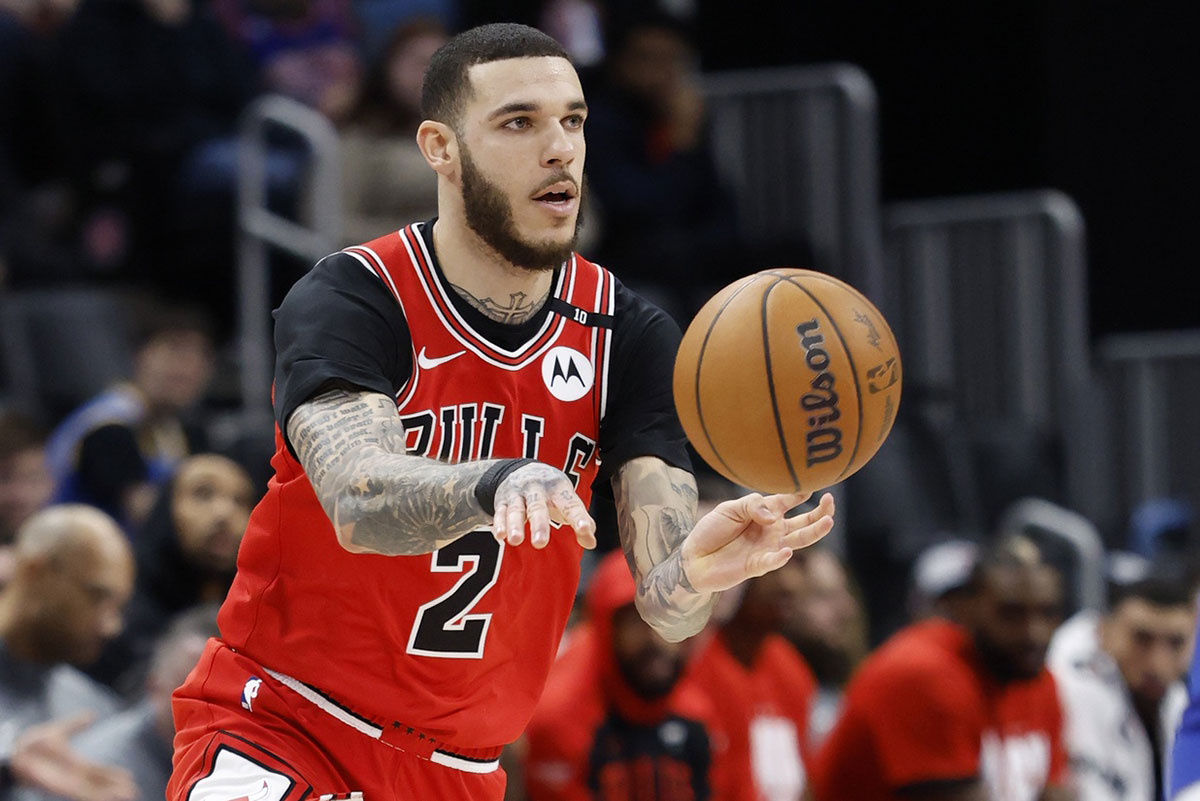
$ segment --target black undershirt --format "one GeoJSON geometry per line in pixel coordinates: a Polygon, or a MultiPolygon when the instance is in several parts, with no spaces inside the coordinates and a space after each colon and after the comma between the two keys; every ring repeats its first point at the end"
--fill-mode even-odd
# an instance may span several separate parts
{"type": "MultiPolygon", "coordinates": [[[[325,258],[294,285],[275,314],[275,413],[282,432],[291,413],[333,381],[394,397],[412,372],[411,336],[400,306],[383,282],[354,257],[340,252],[325,258]]],[[[685,438],[674,410],[671,382],[674,359],[682,333],[668,314],[616,281],[607,411],[600,430],[601,476],[608,480],[619,466],[637,456],[657,456],[672,465],[691,471],[685,438]]],[[[548,303],[530,319],[514,326],[490,319],[453,292],[449,294],[457,310],[473,329],[504,350],[515,350],[537,332],[550,312],[548,303]]],[[[419,229],[432,255],[432,221],[419,229]]],[[[433,266],[444,284],[448,285],[434,254],[433,266]]]]}

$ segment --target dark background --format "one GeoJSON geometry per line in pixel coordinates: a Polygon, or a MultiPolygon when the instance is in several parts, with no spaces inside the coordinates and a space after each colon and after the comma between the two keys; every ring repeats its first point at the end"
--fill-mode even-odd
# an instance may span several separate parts
{"type": "MultiPolygon", "coordinates": [[[[1066,0],[926,0],[659,0],[658,5],[692,12],[704,71],[844,61],[864,67],[876,86],[880,103],[883,200],[1054,187],[1069,194],[1082,210],[1088,228],[1092,337],[1130,331],[1200,327],[1200,304],[1190,294],[1194,223],[1200,211],[1195,185],[1200,174],[1200,127],[1192,108],[1199,94],[1193,84],[1200,74],[1200,47],[1185,4],[1066,0]]],[[[460,0],[460,9],[466,23],[502,20],[538,23],[539,0],[460,0]]],[[[639,7],[650,0],[610,0],[609,7],[639,7]]]]}
{"type": "Polygon", "coordinates": [[[888,200],[1044,187],[1062,189],[1080,205],[1088,228],[1093,338],[1115,332],[1200,326],[1200,304],[1192,291],[1193,233],[1200,206],[1195,187],[1200,150],[1200,130],[1193,111],[1200,60],[1194,27],[1184,24],[1181,4],[1145,4],[1060,0],[952,3],[830,2],[762,3],[700,2],[698,34],[705,71],[843,60],[862,66],[876,85],[880,102],[883,196],[888,200]]]}

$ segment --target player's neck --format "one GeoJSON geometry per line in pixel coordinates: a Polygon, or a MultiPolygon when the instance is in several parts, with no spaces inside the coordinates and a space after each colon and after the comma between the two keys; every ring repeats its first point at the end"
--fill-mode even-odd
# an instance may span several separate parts
{"type": "Polygon", "coordinates": [[[529,319],[541,308],[549,294],[554,275],[553,271],[531,270],[514,266],[484,244],[480,238],[464,224],[445,224],[440,218],[433,228],[433,244],[439,264],[449,284],[470,304],[492,319],[509,324],[519,324],[529,319]]]}

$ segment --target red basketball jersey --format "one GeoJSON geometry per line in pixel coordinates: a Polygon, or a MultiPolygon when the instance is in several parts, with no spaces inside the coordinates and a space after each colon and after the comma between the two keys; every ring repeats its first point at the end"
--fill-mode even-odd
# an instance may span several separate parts
{"type": "MultiPolygon", "coordinates": [[[[239,555],[237,576],[219,618],[224,640],[262,665],[313,686],[352,711],[385,727],[402,724],[461,747],[484,748],[510,742],[520,734],[532,713],[558,645],[578,583],[581,549],[569,527],[553,530],[548,548],[508,547],[486,531],[472,532],[433,554],[392,557],[344,551],[305,474],[276,431],[275,477],[251,518],[239,555]]],[[[450,462],[526,455],[564,470],[586,505],[598,465],[597,443],[604,406],[615,282],[609,273],[575,255],[559,270],[543,326],[517,350],[503,350],[473,330],[457,311],[415,225],[346,252],[358,261],[351,268],[369,270],[385,283],[411,331],[413,370],[396,398],[409,452],[450,462]]]]}

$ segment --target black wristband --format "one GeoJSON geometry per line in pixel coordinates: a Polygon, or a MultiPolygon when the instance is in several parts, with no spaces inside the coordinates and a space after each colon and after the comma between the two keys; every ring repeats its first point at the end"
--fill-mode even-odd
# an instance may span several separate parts
{"type": "Polygon", "coordinates": [[[502,482],[513,472],[529,464],[537,463],[537,460],[529,458],[514,458],[499,462],[491,467],[479,480],[474,490],[475,497],[485,513],[489,516],[495,515],[494,509],[495,493],[502,482]]]}

